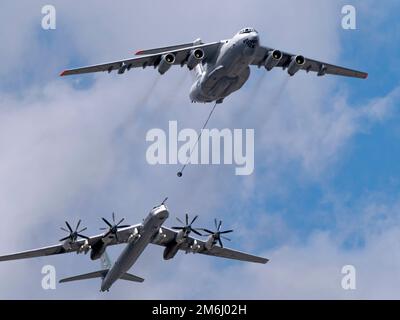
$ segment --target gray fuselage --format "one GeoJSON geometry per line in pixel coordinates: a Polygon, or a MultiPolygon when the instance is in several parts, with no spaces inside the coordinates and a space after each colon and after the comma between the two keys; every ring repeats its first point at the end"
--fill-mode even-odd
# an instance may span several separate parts
{"type": "Polygon", "coordinates": [[[259,37],[257,31],[251,29],[244,33],[239,33],[229,40],[225,40],[214,58],[206,63],[197,65],[196,69],[197,78],[190,91],[190,98],[192,102],[200,102],[205,103],[215,101],[220,103],[226,97],[235,91],[239,90],[249,78],[250,72],[250,65],[254,58],[259,44],[259,37]]]}
{"type": "Polygon", "coordinates": [[[102,282],[100,290],[105,291],[109,290],[113,283],[119,279],[124,273],[128,271],[137,260],[147,246],[152,240],[154,236],[158,233],[159,229],[168,217],[169,215],[167,208],[163,205],[159,206],[152,210],[144,221],[139,231],[140,236],[133,241],[128,243],[127,245],[114,264],[107,273],[102,282]]]}

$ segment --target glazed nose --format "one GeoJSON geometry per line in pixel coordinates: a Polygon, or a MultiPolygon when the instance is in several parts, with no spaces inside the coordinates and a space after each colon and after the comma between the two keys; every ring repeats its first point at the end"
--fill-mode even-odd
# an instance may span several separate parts
{"type": "Polygon", "coordinates": [[[256,43],[260,42],[259,41],[259,37],[257,33],[253,33],[249,38],[251,40],[256,43]]]}

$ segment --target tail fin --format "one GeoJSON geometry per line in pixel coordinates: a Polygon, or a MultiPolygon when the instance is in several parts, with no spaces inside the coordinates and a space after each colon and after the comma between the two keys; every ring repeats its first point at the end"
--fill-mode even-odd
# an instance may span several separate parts
{"type": "Polygon", "coordinates": [[[112,263],[106,251],[104,251],[100,258],[101,268],[105,270],[107,270],[111,268],[112,267],[112,263]]]}

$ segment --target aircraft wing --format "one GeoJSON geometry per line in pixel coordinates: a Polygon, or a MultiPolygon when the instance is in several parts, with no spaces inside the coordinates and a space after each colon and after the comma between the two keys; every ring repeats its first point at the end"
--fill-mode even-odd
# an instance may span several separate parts
{"type": "MultiPolygon", "coordinates": [[[[205,241],[188,236],[187,241],[181,244],[180,249],[187,252],[194,252],[207,255],[230,259],[264,264],[268,262],[269,260],[265,258],[234,250],[225,247],[223,248],[219,246],[215,245],[209,251],[205,246],[205,241]],[[200,248],[196,251],[193,250],[193,246],[197,246],[196,245],[200,248]]],[[[158,241],[153,240],[153,244],[165,246],[175,239],[177,232],[171,229],[165,227],[161,227],[161,233],[165,235],[163,239],[159,241],[160,237],[154,238],[158,241]]]]}
{"type": "MultiPolygon", "coordinates": [[[[342,67],[311,59],[305,57],[305,63],[300,67],[307,72],[316,72],[320,76],[327,74],[358,78],[365,79],[368,77],[368,73],[363,72],[342,67]]],[[[262,66],[265,62],[265,60],[270,52],[271,52],[275,49],[260,46],[253,61],[252,65],[262,66]]],[[[296,55],[282,51],[282,57],[276,67],[281,67],[284,69],[288,68],[292,60],[296,55]]]]}
{"type": "Polygon", "coordinates": [[[174,46],[156,49],[143,50],[136,53],[137,56],[132,58],[122,59],[117,61],[68,70],[63,71],[59,76],[63,76],[106,71],[110,73],[114,70],[118,70],[118,73],[122,73],[133,68],[152,66],[155,67],[159,64],[163,55],[170,53],[175,55],[174,65],[179,65],[183,66],[187,61],[192,50],[199,48],[203,50],[205,55],[202,61],[208,61],[208,59],[212,59],[221,46],[221,42],[213,42],[213,43],[193,45],[190,44],[186,47],[174,46]]]}
{"type": "MultiPolygon", "coordinates": [[[[46,247],[20,252],[7,255],[0,256],[0,262],[5,261],[24,259],[31,258],[53,255],[75,252],[83,246],[86,240],[82,239],[65,246],[63,243],[46,247]]],[[[115,245],[121,243],[126,242],[128,238],[132,233],[134,229],[140,227],[140,225],[134,225],[129,227],[118,230],[118,241],[114,238],[108,245],[115,245]]],[[[103,238],[103,234],[93,236],[88,239],[88,244],[92,245],[103,238]]]]}

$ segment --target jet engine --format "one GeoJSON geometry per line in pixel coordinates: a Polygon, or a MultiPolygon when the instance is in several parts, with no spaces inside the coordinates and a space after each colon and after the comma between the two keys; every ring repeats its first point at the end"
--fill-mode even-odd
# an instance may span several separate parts
{"type": "Polygon", "coordinates": [[[203,59],[205,55],[204,51],[201,49],[200,48],[192,50],[188,59],[187,64],[188,69],[191,70],[195,68],[203,59]]]}
{"type": "Polygon", "coordinates": [[[293,56],[289,65],[288,69],[288,73],[290,76],[294,76],[304,65],[306,61],[304,57],[305,56],[299,55],[295,56],[293,56]]]}
{"type": "Polygon", "coordinates": [[[264,64],[265,68],[269,71],[270,71],[275,67],[276,67],[282,58],[283,56],[282,52],[278,50],[274,50],[269,52],[264,64]]]}
{"type": "Polygon", "coordinates": [[[174,55],[171,53],[166,53],[168,54],[164,54],[161,58],[161,60],[158,66],[158,72],[162,75],[169,70],[170,67],[174,64],[175,60],[175,55],[174,55]]]}

